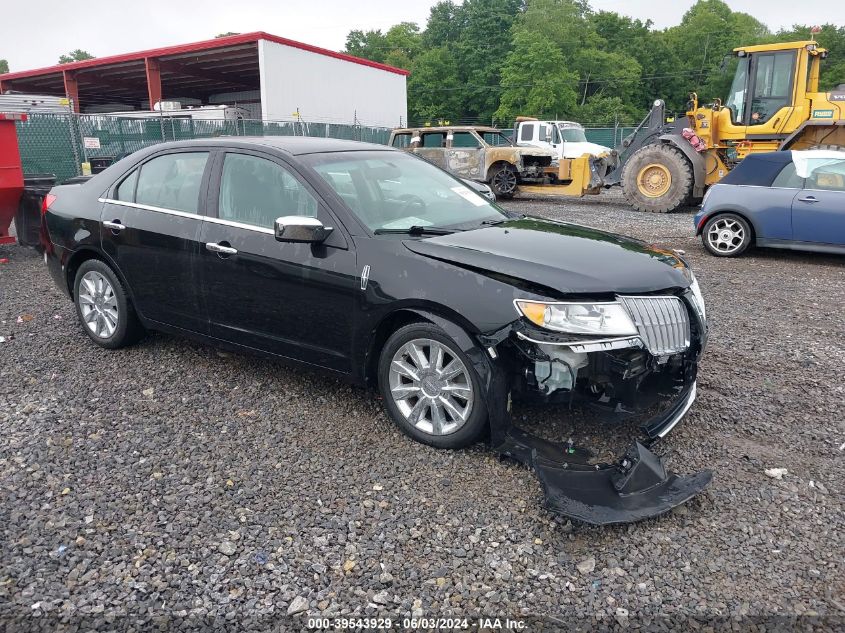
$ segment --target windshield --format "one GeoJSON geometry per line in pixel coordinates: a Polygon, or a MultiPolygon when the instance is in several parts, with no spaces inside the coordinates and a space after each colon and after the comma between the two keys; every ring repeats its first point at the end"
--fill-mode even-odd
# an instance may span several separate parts
{"type": "Polygon", "coordinates": [[[308,155],[303,157],[331,187],[364,224],[372,231],[406,230],[415,227],[449,228],[454,229],[475,227],[486,221],[500,221],[508,217],[483,197],[446,172],[425,161],[410,154],[392,151],[355,151],[308,155]]]}
{"type": "Polygon", "coordinates": [[[725,106],[729,108],[733,115],[733,123],[738,124],[744,121],[745,106],[746,84],[749,61],[748,57],[739,58],[739,62],[736,71],[725,106]]]}
{"type": "Polygon", "coordinates": [[[563,125],[559,125],[560,132],[564,142],[587,142],[584,130],[582,128],[568,127],[564,127],[563,125]]]}

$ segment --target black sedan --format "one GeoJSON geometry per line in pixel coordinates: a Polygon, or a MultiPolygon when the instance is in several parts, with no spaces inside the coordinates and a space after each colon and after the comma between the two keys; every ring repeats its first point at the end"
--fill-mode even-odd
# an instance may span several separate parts
{"type": "Polygon", "coordinates": [[[705,307],[692,272],[676,254],[596,229],[507,213],[446,172],[414,156],[381,146],[344,141],[293,137],[196,140],[156,145],[127,157],[85,183],[55,187],[45,201],[46,263],[55,282],[74,301],[86,334],[98,345],[114,349],[137,341],[147,328],[180,334],[305,365],[357,383],[378,385],[392,420],[413,439],[441,448],[464,447],[488,433],[493,449],[531,465],[542,481],[550,509],[595,523],[628,521],[658,514],[692,497],[710,482],[709,471],[685,478],[667,472],[646,445],[665,435],[683,416],[694,401],[697,363],[706,339],[705,307]],[[644,435],[616,464],[593,465],[586,452],[536,438],[510,424],[511,397],[567,404],[575,400],[641,424],[644,435]]]}

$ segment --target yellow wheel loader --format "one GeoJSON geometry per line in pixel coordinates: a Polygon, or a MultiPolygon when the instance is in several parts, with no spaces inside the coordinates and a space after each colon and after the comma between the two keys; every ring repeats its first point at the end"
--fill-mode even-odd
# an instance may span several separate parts
{"type": "Polygon", "coordinates": [[[602,188],[621,184],[628,203],[641,211],[670,212],[700,200],[708,186],[717,182],[748,154],[786,149],[845,148],[845,85],[840,85],[829,92],[819,92],[819,67],[828,52],[811,41],[750,46],[733,49],[739,63],[727,99],[699,107],[697,95],[691,93],[686,115],[667,123],[664,101],[657,99],[648,115],[611,155],[602,159],[587,155],[571,160],[561,160],[553,177],[562,185],[523,187],[524,192],[576,195],[599,193],[602,188]]]}

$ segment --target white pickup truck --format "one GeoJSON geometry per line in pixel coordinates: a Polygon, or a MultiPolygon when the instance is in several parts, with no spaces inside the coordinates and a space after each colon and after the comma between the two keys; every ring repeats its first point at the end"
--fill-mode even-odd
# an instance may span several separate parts
{"type": "Polygon", "coordinates": [[[565,158],[577,158],[585,154],[600,156],[610,153],[610,148],[587,141],[583,125],[576,122],[555,120],[540,120],[529,117],[517,117],[514,129],[514,142],[519,146],[539,147],[553,150],[558,160],[565,158]]]}

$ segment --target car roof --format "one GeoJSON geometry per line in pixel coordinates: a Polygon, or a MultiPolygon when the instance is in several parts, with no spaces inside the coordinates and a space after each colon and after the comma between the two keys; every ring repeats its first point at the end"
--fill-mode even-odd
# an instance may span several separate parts
{"type": "Polygon", "coordinates": [[[749,154],[717,184],[770,186],[785,165],[791,162],[797,163],[815,159],[833,159],[840,158],[845,160],[845,151],[822,149],[816,150],[792,150],[749,154]]]}
{"type": "Polygon", "coordinates": [[[484,126],[454,125],[456,126],[440,126],[430,127],[408,128],[398,128],[393,130],[394,134],[400,133],[427,132],[465,131],[488,132],[501,133],[503,130],[494,127],[484,126]]]}
{"type": "Polygon", "coordinates": [[[366,151],[371,150],[398,151],[386,145],[349,140],[318,137],[290,136],[240,136],[236,137],[216,137],[163,143],[150,146],[151,150],[203,147],[207,146],[241,148],[250,147],[267,147],[277,149],[292,155],[301,155],[317,153],[349,151],[366,151]]]}

